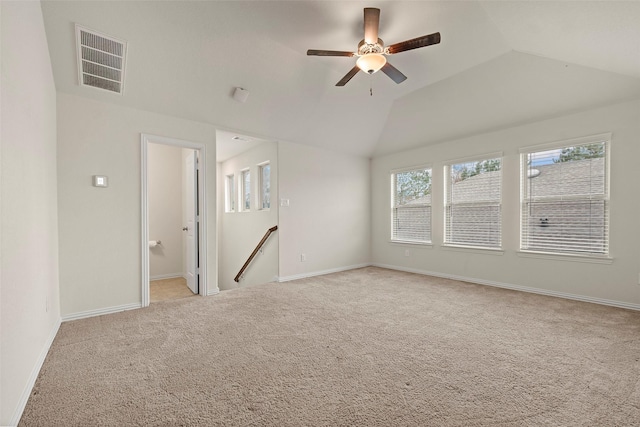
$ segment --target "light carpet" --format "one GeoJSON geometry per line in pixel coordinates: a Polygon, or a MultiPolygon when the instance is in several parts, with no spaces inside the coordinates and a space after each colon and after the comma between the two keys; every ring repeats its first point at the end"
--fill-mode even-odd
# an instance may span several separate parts
{"type": "Polygon", "coordinates": [[[640,426],[640,313],[633,311],[370,267],[313,278],[226,291],[217,296],[161,302],[148,308],[63,323],[51,348],[22,417],[21,426],[563,426],[640,426]]]}

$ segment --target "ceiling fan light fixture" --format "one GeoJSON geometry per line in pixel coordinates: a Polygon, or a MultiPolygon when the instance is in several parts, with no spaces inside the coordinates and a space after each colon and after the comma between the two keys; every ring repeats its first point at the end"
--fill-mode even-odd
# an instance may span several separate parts
{"type": "Polygon", "coordinates": [[[378,71],[385,65],[387,61],[385,56],[379,53],[368,53],[360,56],[356,62],[356,65],[363,71],[367,73],[372,74],[378,71]]]}
{"type": "Polygon", "coordinates": [[[307,56],[358,57],[356,64],[335,86],[343,87],[361,70],[371,75],[380,70],[398,85],[408,78],[386,60],[385,55],[391,55],[440,43],[441,39],[439,32],[396,43],[386,47],[378,35],[380,19],[380,10],[376,8],[364,8],[364,39],[360,41],[356,52],[348,51],[321,50],[311,49],[307,50],[307,56]]]}

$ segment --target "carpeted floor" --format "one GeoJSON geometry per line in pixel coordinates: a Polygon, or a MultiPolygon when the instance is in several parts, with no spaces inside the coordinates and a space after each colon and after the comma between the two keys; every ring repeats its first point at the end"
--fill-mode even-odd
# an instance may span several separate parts
{"type": "Polygon", "coordinates": [[[197,297],[157,303],[149,308],[63,323],[47,357],[21,421],[20,426],[498,426],[640,426],[640,312],[626,310],[375,268],[367,268],[325,276],[227,291],[215,297],[197,297]]]}

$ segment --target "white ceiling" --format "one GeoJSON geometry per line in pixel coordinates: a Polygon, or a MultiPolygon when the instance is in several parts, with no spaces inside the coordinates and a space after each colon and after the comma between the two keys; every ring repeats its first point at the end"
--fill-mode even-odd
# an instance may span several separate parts
{"type": "Polygon", "coordinates": [[[264,1],[152,1],[43,1],[43,11],[57,91],[208,123],[268,140],[284,140],[367,156],[388,153],[619,101],[640,96],[640,2],[488,1],[399,1],[377,2],[301,1],[286,2],[264,1]],[[439,31],[443,38],[441,44],[390,56],[388,60],[409,78],[398,86],[381,72],[370,76],[360,73],[343,88],[333,86],[354,64],[355,58],[306,57],[306,49],[354,50],[362,37],[362,10],[364,6],[381,8],[380,37],[388,44],[439,31]],[[78,85],[75,53],[74,22],[128,42],[125,94],[121,96],[78,85]],[[235,86],[250,90],[246,104],[231,99],[235,86]]]}
{"type": "Polygon", "coordinates": [[[223,162],[238,155],[255,147],[260,144],[268,141],[261,139],[252,137],[235,132],[231,132],[222,130],[216,130],[216,162],[223,162]]]}

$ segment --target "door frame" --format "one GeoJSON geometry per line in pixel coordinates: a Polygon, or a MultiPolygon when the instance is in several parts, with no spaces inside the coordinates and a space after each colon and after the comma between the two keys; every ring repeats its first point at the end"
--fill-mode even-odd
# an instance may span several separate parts
{"type": "Polygon", "coordinates": [[[199,285],[198,294],[205,297],[208,293],[207,268],[207,237],[206,182],[206,144],[188,141],[142,133],[141,138],[141,222],[142,226],[141,245],[142,264],[141,285],[141,306],[146,307],[150,305],[149,276],[149,243],[148,194],[148,147],[150,143],[162,144],[181,148],[192,149],[198,152],[198,205],[201,210],[198,214],[199,224],[198,245],[199,285]]]}

